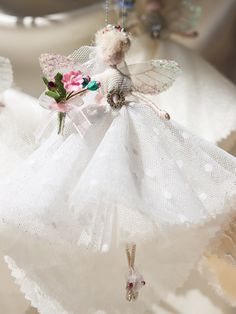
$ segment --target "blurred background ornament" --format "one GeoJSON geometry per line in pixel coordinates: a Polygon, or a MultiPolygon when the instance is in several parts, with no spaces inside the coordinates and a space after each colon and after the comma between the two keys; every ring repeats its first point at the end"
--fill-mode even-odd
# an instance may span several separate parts
{"type": "Polygon", "coordinates": [[[122,0],[117,0],[117,7],[119,14],[120,20],[122,19],[128,20],[127,25],[128,30],[133,31],[134,21],[136,21],[136,26],[142,26],[143,29],[150,34],[152,38],[165,38],[173,34],[175,34],[186,37],[195,37],[199,34],[195,30],[201,16],[201,7],[198,5],[197,0],[146,0],[138,5],[137,1],[131,0],[124,0],[125,5],[123,10],[121,8],[122,0]]]}
{"type": "Polygon", "coordinates": [[[147,0],[146,3],[145,9],[145,13],[141,18],[144,24],[145,29],[150,33],[151,37],[155,39],[155,38],[159,38],[163,36],[165,37],[165,35],[167,28],[167,21],[162,12],[164,6],[163,1],[159,0],[147,0]]]}

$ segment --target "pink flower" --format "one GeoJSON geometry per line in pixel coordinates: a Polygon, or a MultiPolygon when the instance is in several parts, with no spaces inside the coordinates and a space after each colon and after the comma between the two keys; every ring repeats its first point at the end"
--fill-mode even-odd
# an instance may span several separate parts
{"type": "Polygon", "coordinates": [[[62,81],[67,92],[76,92],[80,91],[83,87],[83,82],[84,80],[81,71],[70,71],[72,72],[65,73],[63,76],[63,77],[62,81]]]}

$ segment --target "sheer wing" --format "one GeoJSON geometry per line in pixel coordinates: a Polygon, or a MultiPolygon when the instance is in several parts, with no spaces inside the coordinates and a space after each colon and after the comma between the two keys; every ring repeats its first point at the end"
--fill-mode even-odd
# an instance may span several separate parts
{"type": "Polygon", "coordinates": [[[131,78],[133,86],[133,91],[140,92],[144,94],[157,94],[162,92],[168,89],[173,83],[181,72],[179,65],[175,61],[167,60],[152,60],[144,63],[130,65],[122,68],[120,71],[131,78]]]}
{"type": "Polygon", "coordinates": [[[8,58],[0,57],[0,92],[2,92],[9,88],[10,88],[11,85],[13,81],[13,73],[11,64],[8,58]]]}
{"type": "Polygon", "coordinates": [[[86,67],[82,65],[79,61],[71,55],[70,56],[66,56],[55,54],[51,54],[45,53],[40,56],[39,60],[41,68],[43,73],[49,80],[54,78],[54,77],[58,72],[63,73],[74,70],[79,70],[83,73],[89,74],[87,72],[87,71],[86,67]]]}
{"type": "Polygon", "coordinates": [[[41,55],[39,61],[40,61],[40,65],[44,75],[49,79],[53,79],[55,75],[59,72],[63,73],[68,71],[75,70],[79,70],[87,75],[91,75],[103,72],[104,70],[104,65],[101,59],[98,63],[98,60],[96,51],[96,47],[92,46],[83,46],[78,49],[68,56],[66,56],[55,54],[50,54],[46,53],[41,55]]]}
{"type": "Polygon", "coordinates": [[[78,62],[82,64],[85,64],[90,61],[90,60],[95,58],[95,47],[93,46],[83,46],[73,52],[69,57],[78,62]]]}
{"type": "Polygon", "coordinates": [[[94,71],[96,63],[96,54],[95,49],[97,49],[93,46],[83,46],[73,52],[70,56],[72,59],[82,64],[87,70],[87,74],[90,74],[88,75],[94,74],[94,71]]]}
{"type": "Polygon", "coordinates": [[[165,16],[169,31],[175,33],[183,34],[187,34],[195,30],[201,16],[201,12],[202,12],[201,8],[198,4],[197,0],[170,0],[165,2],[165,6],[163,10],[163,16],[165,16]]]}
{"type": "Polygon", "coordinates": [[[98,57],[96,47],[94,46],[83,46],[76,50],[69,56],[73,59],[81,63],[87,70],[87,74],[92,75],[90,76],[100,73],[102,73],[105,69],[106,68],[102,59],[98,57]]]}

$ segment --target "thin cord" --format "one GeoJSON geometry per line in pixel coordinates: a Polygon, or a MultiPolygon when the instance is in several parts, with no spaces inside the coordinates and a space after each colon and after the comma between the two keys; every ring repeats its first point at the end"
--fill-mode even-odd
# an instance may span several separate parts
{"type": "Polygon", "coordinates": [[[122,28],[126,29],[125,28],[126,26],[126,22],[127,12],[125,4],[125,0],[122,0],[122,28]]]}
{"type": "Polygon", "coordinates": [[[108,25],[109,23],[109,16],[110,4],[110,0],[105,0],[105,24],[108,25]]]}

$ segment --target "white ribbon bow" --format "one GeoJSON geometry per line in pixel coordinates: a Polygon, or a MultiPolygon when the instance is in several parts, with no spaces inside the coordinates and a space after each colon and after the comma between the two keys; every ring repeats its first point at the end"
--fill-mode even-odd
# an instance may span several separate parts
{"type": "Polygon", "coordinates": [[[39,98],[39,104],[44,108],[53,112],[53,111],[59,113],[65,113],[69,118],[72,122],[75,128],[81,137],[83,138],[86,132],[91,125],[91,123],[83,111],[82,105],[85,104],[80,96],[77,96],[73,97],[66,101],[58,103],[52,98],[48,96],[43,93],[39,98]]]}

